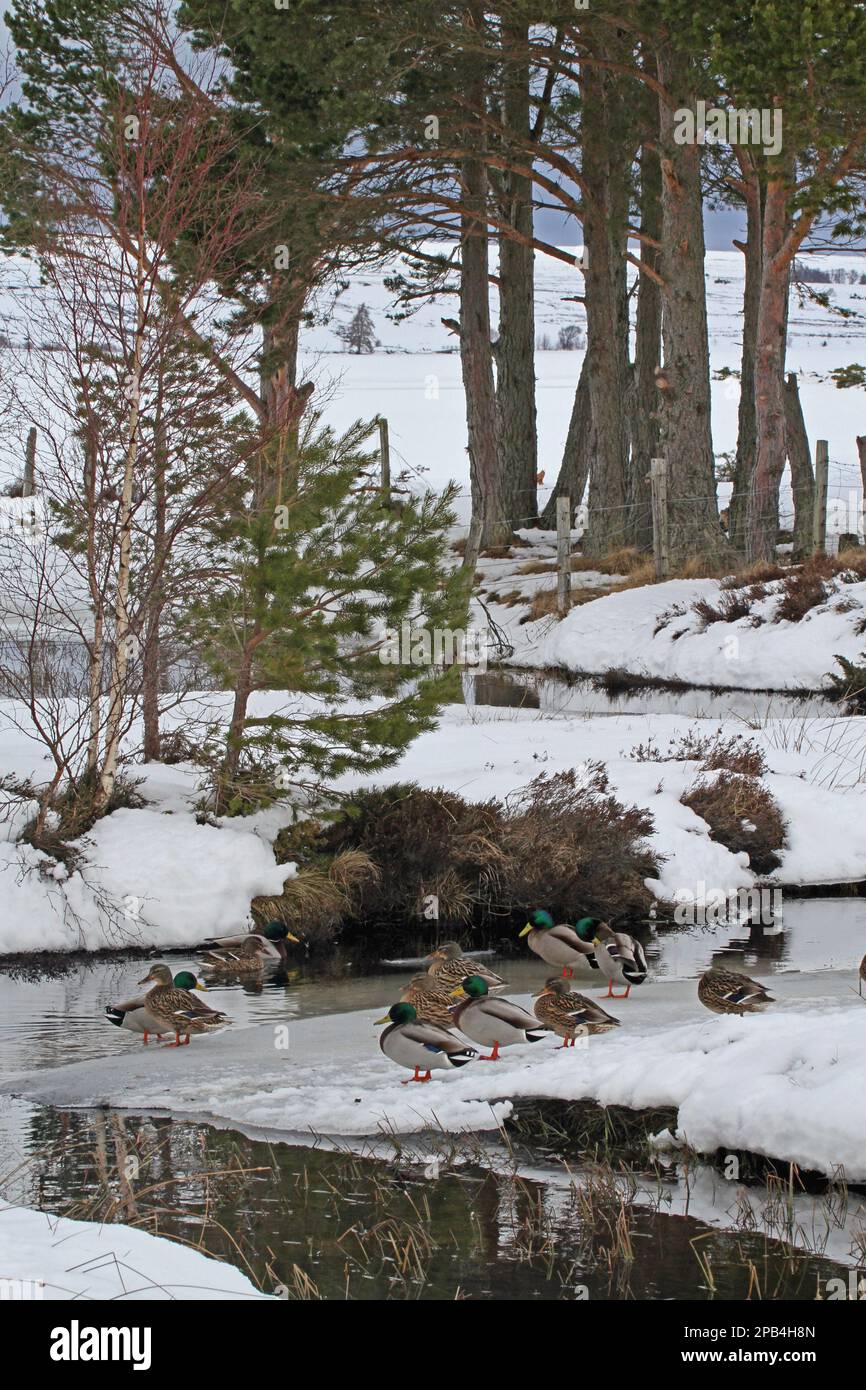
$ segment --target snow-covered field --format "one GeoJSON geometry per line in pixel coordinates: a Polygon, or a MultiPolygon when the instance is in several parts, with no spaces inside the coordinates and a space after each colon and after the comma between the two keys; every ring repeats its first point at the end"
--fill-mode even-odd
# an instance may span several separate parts
{"type": "Polygon", "coordinates": [[[236,1267],[211,1259],[191,1248],[126,1225],[77,1221],[24,1207],[0,1204],[0,1296],[6,1300],[147,1301],[260,1299],[264,1297],[236,1267]]]}

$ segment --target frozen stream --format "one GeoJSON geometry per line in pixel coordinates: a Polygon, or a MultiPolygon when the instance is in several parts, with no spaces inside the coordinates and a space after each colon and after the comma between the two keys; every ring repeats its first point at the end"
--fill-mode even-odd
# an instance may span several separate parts
{"type": "MultiPolygon", "coordinates": [[[[290,1270],[307,1269],[323,1296],[336,1297],[346,1250],[332,1245],[336,1226],[377,1230],[380,1202],[411,1227],[423,1202],[430,1263],[395,1290],[389,1260],[376,1241],[353,1253],[351,1296],[451,1297],[462,1275],[469,1296],[502,1287],[504,1297],[573,1297],[574,1279],[602,1298],[617,1292],[595,1266],[593,1220],[571,1186],[598,1181],[571,1162],[567,1173],[551,1145],[540,1139],[503,1145],[498,1126],[511,1112],[497,1097],[532,1095],[532,1074],[545,1075],[544,1095],[558,1095],[558,1081],[605,1054],[558,1053],[550,1040],[508,1056],[508,1071],[475,1068],[476,1077],[440,1075],[429,1087],[400,1087],[400,1075],[379,1054],[374,1021],[396,996],[404,971],[357,975],[346,960],[323,972],[304,963],[257,986],[227,985],[208,996],[233,1019],[232,1028],[180,1050],[147,1046],[103,1021],[104,1005],[129,994],[147,967],[140,958],[112,957],[10,967],[0,973],[0,1175],[5,1196],[77,1215],[106,1217],[106,1201],[133,1203],[110,1213],[187,1240],[194,1233],[210,1252],[239,1263],[233,1241],[241,1242],[263,1288],[288,1280],[290,1270]],[[528,1255],[540,1234],[526,1229],[534,1220],[549,1224],[556,1253],[542,1269],[528,1255]],[[142,1169],[130,1188],[101,1170],[131,1153],[142,1169]],[[152,1189],[172,1189],[152,1214],[152,1189]]],[[[764,1288],[785,1289],[790,1297],[813,1297],[817,1280],[863,1258],[864,1199],[853,1191],[844,1198],[799,1193],[791,1209],[762,1183],[726,1183],[712,1167],[665,1152],[656,1168],[620,1178],[638,1234],[630,1290],[635,1297],[702,1297],[710,1293],[691,1241],[711,1241],[721,1296],[742,1297],[749,1264],[761,1264],[764,1288]],[[768,1237],[783,1237],[803,1254],[793,1264],[768,1237]]],[[[680,930],[644,928],[653,981],[615,1009],[624,1023],[616,1038],[697,1021],[710,1040],[717,1022],[695,1004],[695,978],[714,959],[772,981],[780,1002],[812,1019],[817,1008],[853,1008],[855,969],[866,942],[866,900],[833,898],[785,902],[781,921],[772,926],[680,930]]],[[[517,999],[527,1000],[547,971],[534,957],[494,957],[517,999]]],[[[596,1199],[602,1223],[612,1197],[609,1184],[596,1199]]],[[[172,966],[195,965],[195,954],[171,956],[172,966]]]]}

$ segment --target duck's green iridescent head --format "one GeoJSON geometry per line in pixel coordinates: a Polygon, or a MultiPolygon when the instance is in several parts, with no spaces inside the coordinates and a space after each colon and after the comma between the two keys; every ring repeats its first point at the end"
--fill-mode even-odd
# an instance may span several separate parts
{"type": "Polygon", "coordinates": [[[577,921],[574,928],[576,933],[581,940],[587,942],[592,942],[595,936],[598,925],[598,919],[591,917],[583,917],[577,921]]]}
{"type": "Polygon", "coordinates": [[[488,994],[488,986],[486,981],[478,975],[466,976],[460,986],[455,990],[451,992],[454,996],[467,997],[474,999],[480,999],[488,994]]]}
{"type": "Polygon", "coordinates": [[[175,975],[173,983],[178,988],[186,990],[202,989],[195,975],[188,971],[182,971],[175,975]]]}
{"type": "Polygon", "coordinates": [[[539,909],[533,909],[529,915],[529,920],[526,925],[519,934],[521,937],[526,935],[534,929],[539,930],[547,930],[554,927],[554,920],[550,913],[545,910],[539,909]]]}
{"type": "Polygon", "coordinates": [[[384,1017],[376,1021],[376,1026],[390,1022],[399,1025],[414,1022],[417,1018],[417,1012],[413,1005],[407,1002],[398,1002],[392,1006],[384,1017]]]}
{"type": "Polygon", "coordinates": [[[261,935],[265,937],[268,941],[274,942],[287,940],[300,945],[300,938],[293,934],[282,921],[275,920],[268,923],[262,930],[261,935]]]}

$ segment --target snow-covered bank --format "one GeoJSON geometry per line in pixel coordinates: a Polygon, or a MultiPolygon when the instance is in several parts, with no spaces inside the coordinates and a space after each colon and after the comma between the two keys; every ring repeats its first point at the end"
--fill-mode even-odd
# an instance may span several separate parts
{"type": "MultiPolygon", "coordinates": [[[[787,887],[866,879],[866,836],[863,831],[866,718],[769,719],[754,733],[736,719],[694,719],[676,715],[542,716],[537,711],[451,706],[443,710],[437,728],[417,738],[394,767],[375,776],[376,783],[413,780],[428,788],[446,787],[474,801],[507,796],[542,772],[553,773],[599,760],[606,764],[612,789],[623,802],[647,808],[653,816],[652,848],[663,858],[658,877],[648,885],[657,898],[670,902],[681,889],[695,892],[700,884],[732,891],[755,882],[745,852],[733,853],[710,838],[708,825],[679,799],[697,778],[697,762],[665,760],[668,746],[693,730],[704,736],[746,734],[763,750],[770,768],[765,780],[788,824],[788,843],[772,881],[787,887]]],[[[68,876],[26,845],[0,841],[0,952],[93,949],[129,945],[192,946],[214,932],[242,928],[254,895],[278,892],[293,868],[275,862],[271,841],[291,812],[277,810],[213,826],[196,819],[197,776],[191,767],[148,765],[140,791],[149,800],[145,809],[116,811],[79,842],[84,866],[68,876]]],[[[0,764],[38,775],[32,744],[0,730],[0,764]]],[[[279,697],[257,697],[256,706],[265,712],[279,697]]],[[[355,774],[341,783],[346,790],[366,781],[355,774]]],[[[217,713],[221,697],[209,697],[217,713]]]]}
{"type": "MultiPolygon", "coordinates": [[[[699,600],[715,606],[725,595],[718,579],[677,580],[625,590],[577,606],[563,619],[530,624],[525,638],[511,625],[509,636],[517,648],[508,664],[594,674],[616,669],[640,676],[698,686],[758,690],[817,690],[829,687],[831,673],[840,674],[835,658],[839,654],[854,662],[862,660],[866,642],[862,628],[866,617],[866,583],[833,584],[828,599],[797,622],[773,620],[779,600],[779,582],[768,585],[768,596],[753,606],[752,616],[706,624],[692,608],[699,600]]],[[[502,610],[496,609],[497,622],[502,620],[502,610]]]]}
{"type": "Polygon", "coordinates": [[[855,970],[822,973],[819,981],[792,972],[772,982],[779,1001],[767,1014],[748,1018],[717,1018],[700,1009],[693,981],[653,980],[611,1010],[621,1018],[621,1030],[589,1040],[586,1049],[559,1050],[553,1036],[525,1048],[510,1048],[498,1065],[471,1064],[456,1074],[436,1073],[428,1085],[402,1085],[403,1073],[380,1054],[374,1023],[381,1009],[292,1021],[287,1051],[280,1047],[272,1024],[198,1041],[181,1050],[123,1045],[117,1055],[13,1077],[2,1089],[38,1102],[77,1106],[112,1105],[133,1111],[154,1111],[219,1120],[277,1138],[309,1141],[313,1135],[359,1136],[441,1129],[452,1133],[496,1129],[521,1098],[589,1099],[637,1108],[671,1106],[678,1111],[677,1138],[703,1152],[740,1147],[829,1174],[843,1169],[848,1181],[866,1181],[866,1103],[863,1092],[863,1058],[866,1053],[866,1012],[852,991],[855,970]]]}
{"type": "Polygon", "coordinates": [[[0,1208],[0,1280],[3,1298],[92,1301],[258,1300],[264,1297],[241,1271],[180,1244],[125,1225],[75,1221],[46,1212],[2,1204],[0,1208]]]}

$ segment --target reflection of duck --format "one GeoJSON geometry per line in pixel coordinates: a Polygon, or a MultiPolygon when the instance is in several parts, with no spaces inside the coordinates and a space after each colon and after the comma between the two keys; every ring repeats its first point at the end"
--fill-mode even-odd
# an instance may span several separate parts
{"type": "Polygon", "coordinates": [[[499,1047],[539,1041],[548,1028],[539,1026],[535,1018],[510,1000],[490,995],[486,981],[476,974],[467,977],[453,993],[460,1000],[454,1014],[454,1022],[468,1038],[491,1049],[489,1056],[480,1056],[478,1060],[499,1060],[499,1047]]]}
{"type": "Polygon", "coordinates": [[[175,1032],[175,1042],[169,1046],[180,1046],[182,1035],[188,1044],[192,1033],[201,1034],[211,1028],[228,1021],[226,1015],[210,1008],[182,987],[177,987],[167,966],[158,963],[138,984],[153,982],[154,986],[143,999],[144,1007],[159,1026],[157,1032],[175,1032]]]}
{"type": "Polygon", "coordinates": [[[299,938],[291,932],[283,922],[275,920],[260,928],[256,927],[252,931],[226,937],[206,939],[202,944],[203,948],[210,951],[216,949],[229,952],[241,950],[249,940],[262,942],[262,961],[266,958],[285,962],[290,959],[286,941],[299,944],[299,938]]]}
{"type": "MultiPolygon", "coordinates": [[[[105,1012],[107,1018],[112,1024],[134,1033],[143,1034],[143,1044],[148,1044],[150,1034],[156,1035],[157,1039],[161,1039],[162,1031],[172,1031],[164,1027],[164,1021],[156,1018],[146,1005],[145,996],[140,996],[131,1000],[106,1007],[105,1012]]],[[[174,976],[173,983],[179,990],[186,991],[204,988],[191,972],[183,971],[174,976]]],[[[202,1002],[202,1008],[207,1008],[202,1002]]]]}
{"type": "Polygon", "coordinates": [[[530,913],[530,920],[518,935],[527,937],[527,944],[532,951],[548,964],[563,967],[563,977],[572,977],[576,968],[582,974],[588,975],[599,969],[591,941],[581,937],[579,929],[595,923],[593,918],[582,918],[576,929],[564,923],[555,924],[552,915],[545,910],[537,909],[530,913]]]}
{"type": "Polygon", "coordinates": [[[485,980],[491,992],[498,992],[506,987],[506,982],[498,975],[475,959],[463,956],[461,948],[456,942],[444,942],[425,959],[430,962],[427,973],[435,978],[440,985],[450,990],[457,988],[468,975],[476,974],[485,980]]]}
{"type": "Polygon", "coordinates": [[[774,1000],[765,987],[742,973],[722,968],[711,968],[701,976],[698,985],[698,998],[707,1008],[716,1013],[742,1015],[760,1011],[774,1000]]]}
{"type": "Polygon", "coordinates": [[[398,1002],[392,1006],[385,1017],[376,1021],[377,1025],[389,1023],[379,1040],[381,1050],[392,1061],[415,1072],[410,1081],[422,1082],[431,1080],[431,1069],[452,1069],[461,1067],[474,1058],[476,1053],[454,1034],[436,1025],[420,1020],[413,1005],[406,1002],[398,1002]]]}
{"type": "Polygon", "coordinates": [[[577,1035],[597,1034],[619,1026],[619,1020],[610,1015],[599,1005],[581,994],[570,990],[567,982],[560,977],[553,976],[534,997],[534,1012],[539,1021],[563,1038],[563,1047],[575,1046],[577,1035]]]}

